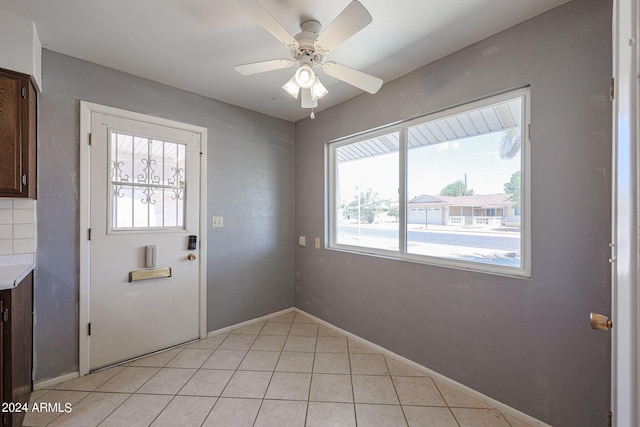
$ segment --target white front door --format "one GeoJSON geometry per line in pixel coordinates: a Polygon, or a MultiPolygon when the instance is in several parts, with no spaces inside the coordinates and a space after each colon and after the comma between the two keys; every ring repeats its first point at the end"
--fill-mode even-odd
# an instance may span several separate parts
{"type": "Polygon", "coordinates": [[[200,314],[200,255],[199,251],[200,205],[200,133],[101,113],[93,112],[91,116],[90,179],[89,302],[89,371],[199,338],[200,314]],[[189,248],[190,236],[195,236],[198,241],[195,248],[189,248]]]}

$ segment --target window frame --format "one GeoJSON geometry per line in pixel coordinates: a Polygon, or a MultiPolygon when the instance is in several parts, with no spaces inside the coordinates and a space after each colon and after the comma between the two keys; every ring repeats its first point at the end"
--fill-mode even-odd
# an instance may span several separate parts
{"type": "Polygon", "coordinates": [[[331,141],[325,144],[325,249],[394,259],[437,266],[519,278],[531,278],[531,183],[530,98],[530,88],[527,86],[442,110],[416,118],[382,127],[331,141]],[[407,252],[407,208],[408,129],[419,124],[436,120],[514,99],[522,97],[520,166],[521,176],[520,245],[521,263],[520,267],[516,267],[453,259],[428,255],[412,254],[407,252]],[[387,250],[337,243],[337,171],[336,150],[341,147],[394,132],[399,132],[399,212],[398,251],[387,250]]]}

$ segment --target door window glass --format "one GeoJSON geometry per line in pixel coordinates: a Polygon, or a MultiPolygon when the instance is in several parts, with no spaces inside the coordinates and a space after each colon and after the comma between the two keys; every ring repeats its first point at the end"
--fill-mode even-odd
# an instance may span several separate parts
{"type": "Polygon", "coordinates": [[[184,229],[185,162],[186,148],[183,144],[117,132],[110,132],[109,142],[110,174],[111,229],[115,231],[158,228],[163,229],[184,229]]]}

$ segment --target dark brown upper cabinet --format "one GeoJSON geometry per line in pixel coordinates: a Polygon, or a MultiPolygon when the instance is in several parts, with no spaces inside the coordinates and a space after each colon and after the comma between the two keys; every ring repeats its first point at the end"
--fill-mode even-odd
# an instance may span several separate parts
{"type": "Polygon", "coordinates": [[[11,197],[36,198],[36,91],[29,76],[11,71],[0,69],[0,197],[11,197]]]}

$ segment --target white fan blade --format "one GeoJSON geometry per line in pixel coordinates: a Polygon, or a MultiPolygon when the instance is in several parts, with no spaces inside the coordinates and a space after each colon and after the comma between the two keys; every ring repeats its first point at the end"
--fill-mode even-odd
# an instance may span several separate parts
{"type": "Polygon", "coordinates": [[[372,17],[363,5],[358,0],[353,0],[318,37],[315,42],[316,48],[326,54],[338,46],[372,22],[372,17]]]}
{"type": "Polygon", "coordinates": [[[311,99],[313,98],[311,88],[301,88],[301,107],[304,108],[316,108],[318,104],[317,100],[311,99]]]}
{"type": "Polygon", "coordinates": [[[270,71],[281,69],[290,68],[294,63],[293,61],[286,59],[276,59],[272,60],[233,66],[235,67],[233,68],[239,73],[244,76],[270,71]]]}
{"type": "Polygon", "coordinates": [[[297,40],[268,12],[255,0],[240,0],[240,3],[248,14],[256,21],[268,31],[287,48],[297,50],[298,46],[297,40]]]}
{"type": "Polygon", "coordinates": [[[379,90],[383,83],[381,79],[367,74],[338,63],[332,62],[328,62],[324,64],[323,68],[326,74],[372,94],[374,94],[379,90]]]}

